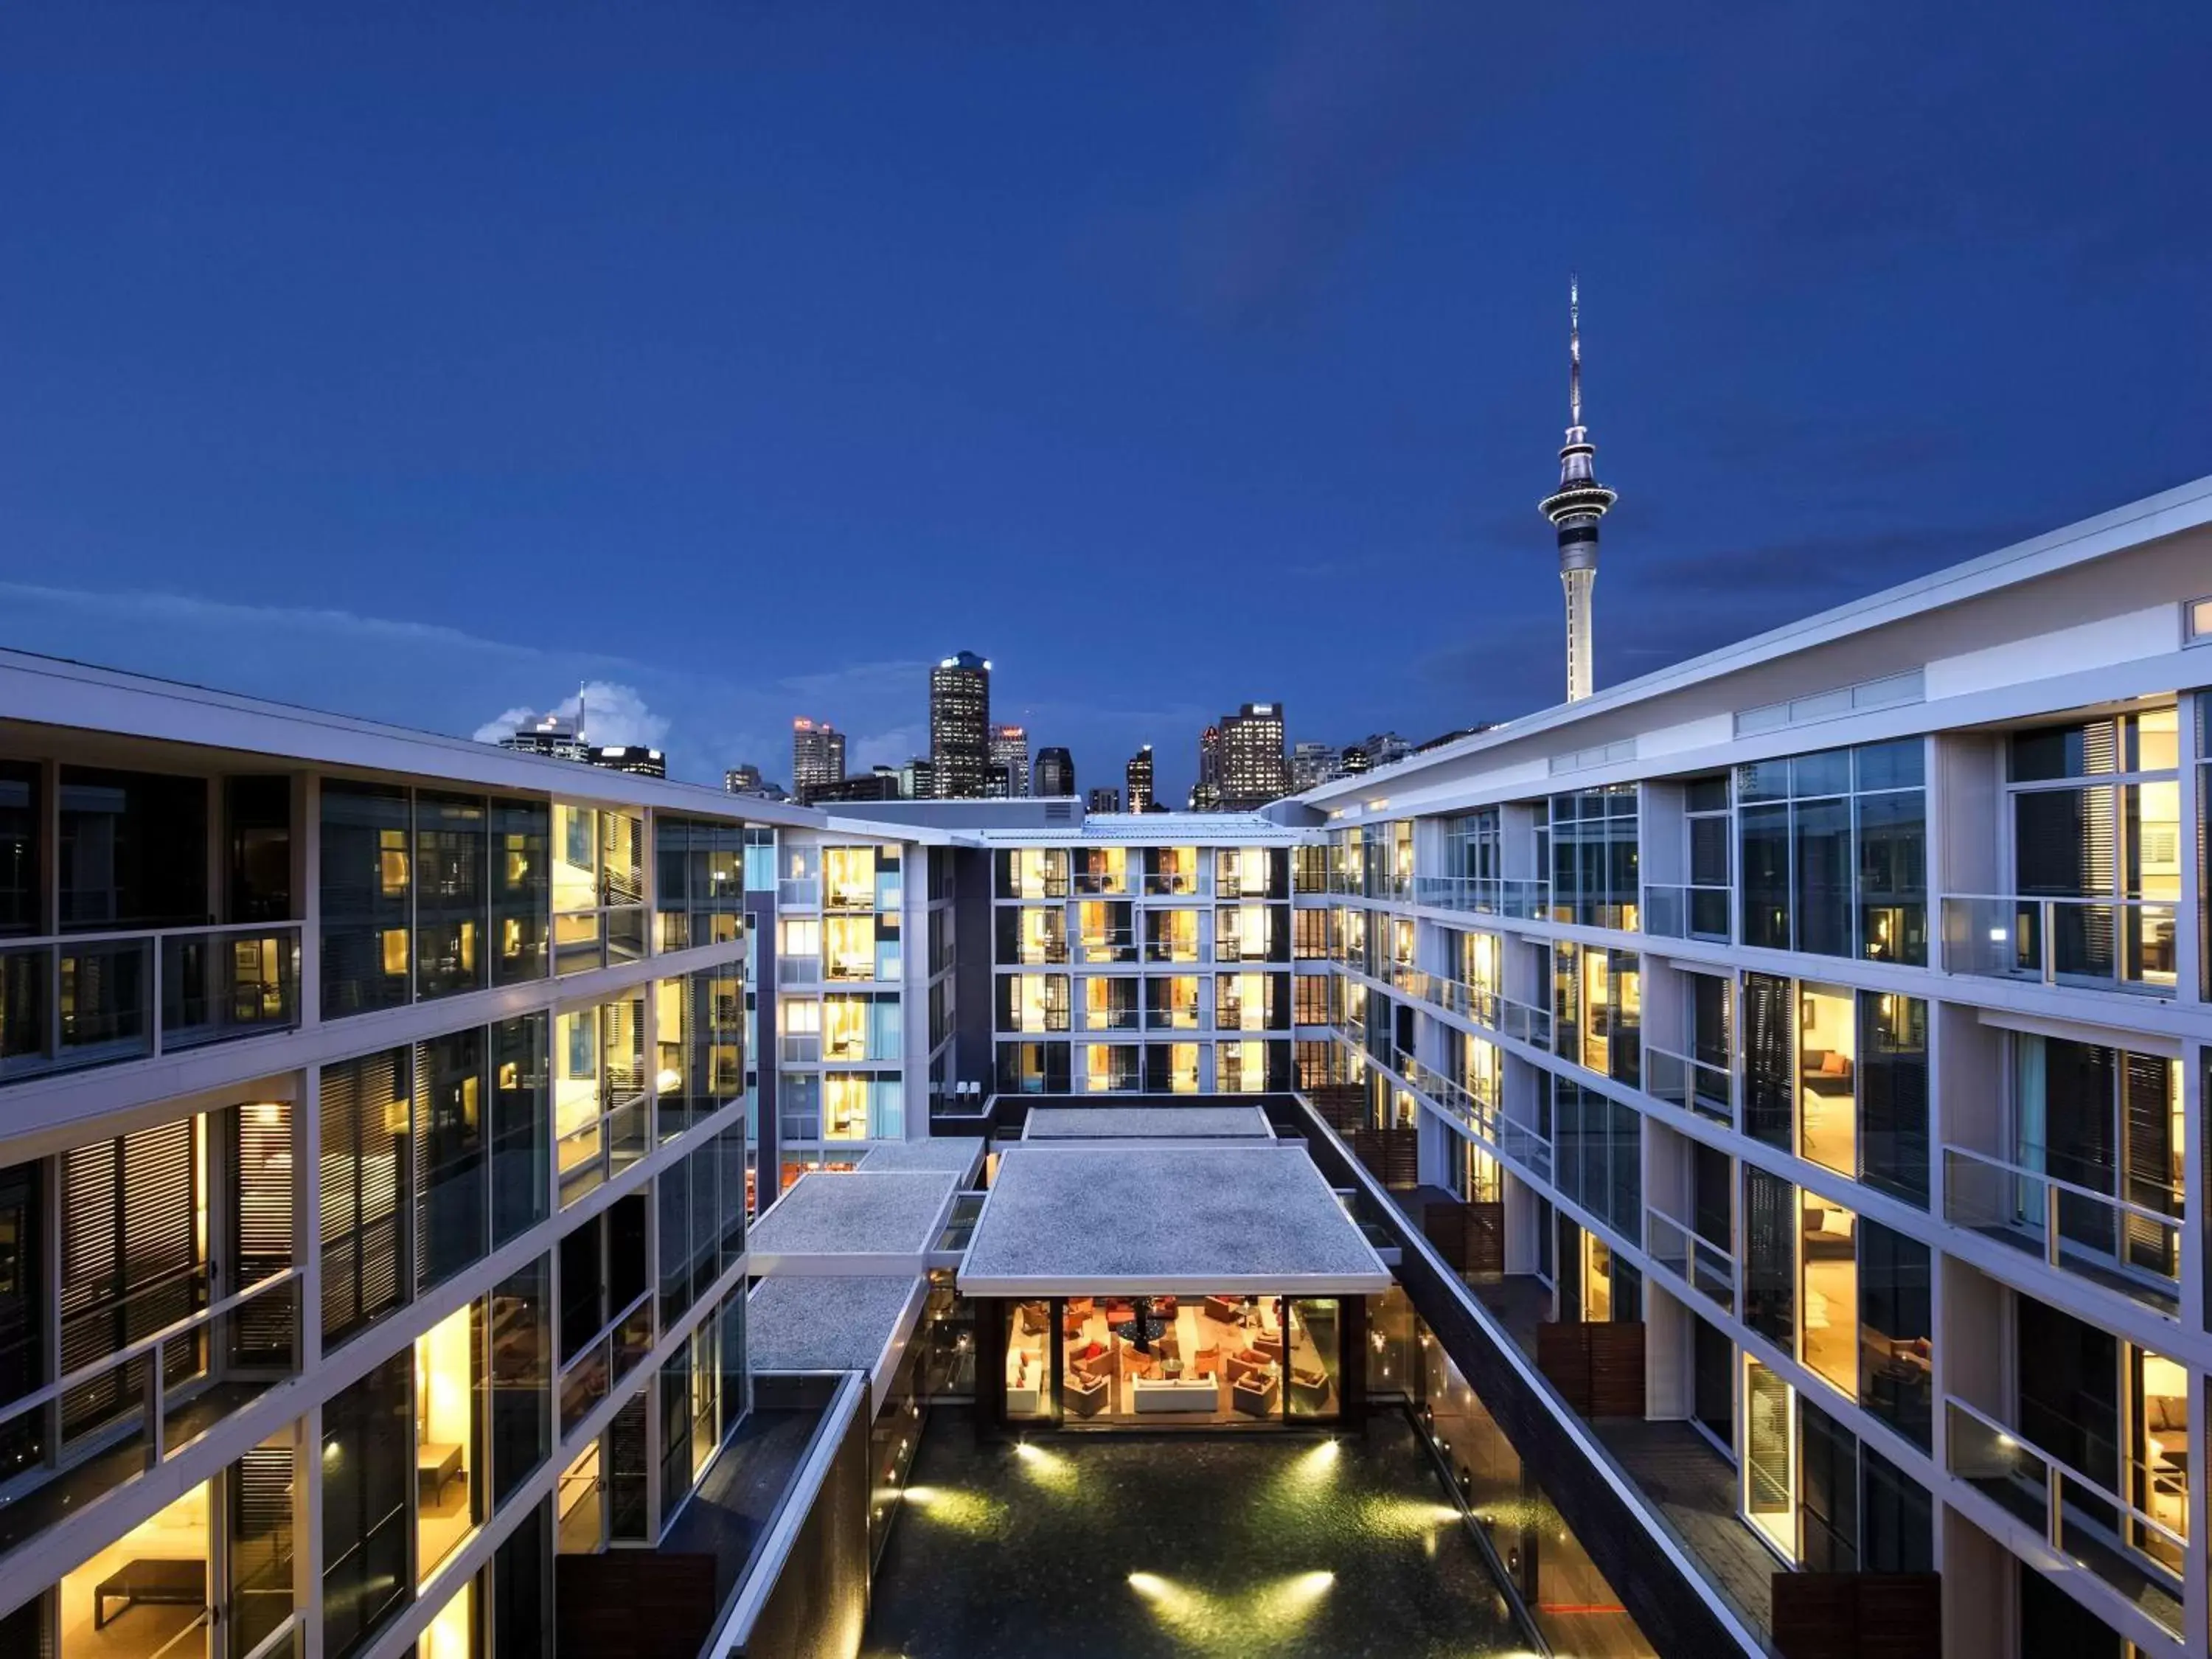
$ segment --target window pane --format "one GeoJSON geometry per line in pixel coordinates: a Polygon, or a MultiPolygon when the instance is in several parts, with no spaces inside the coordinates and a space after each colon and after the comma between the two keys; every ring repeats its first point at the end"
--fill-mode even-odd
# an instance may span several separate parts
{"type": "Polygon", "coordinates": [[[490,1146],[492,1172],[492,1242],[495,1245],[513,1238],[544,1217],[548,1210],[548,1163],[547,1014],[536,1013],[499,1023],[491,1028],[492,1059],[490,1146]]]}
{"type": "Polygon", "coordinates": [[[480,1257],[487,1247],[488,1172],[484,1156],[484,1031],[472,1028],[417,1044],[415,1069],[415,1121],[417,1194],[416,1280],[418,1290],[440,1281],[480,1257]]]}
{"type": "Polygon", "coordinates": [[[1916,790],[1862,798],[1856,802],[1859,954],[1873,959],[1923,965],[1926,963],[1926,842],[1924,795],[1916,790]]]}
{"type": "Polygon", "coordinates": [[[39,853],[43,811],[39,787],[40,769],[36,763],[0,761],[0,933],[37,933],[42,931],[39,853]]]}
{"type": "Polygon", "coordinates": [[[322,1016],[326,1018],[404,1005],[408,1000],[411,948],[409,933],[410,889],[409,804],[403,793],[325,782],[321,790],[320,869],[322,1016]]]}
{"type": "Polygon", "coordinates": [[[208,894],[207,785],[201,779],[64,767],[60,771],[58,871],[61,929],[117,930],[203,925],[212,919],[208,894]]]}
{"type": "Polygon", "coordinates": [[[415,889],[418,998],[428,998],[479,988],[488,982],[485,954],[487,833],[484,806],[482,801],[423,793],[416,797],[415,811],[415,889]]]}
{"type": "Polygon", "coordinates": [[[1885,993],[1858,992],[1858,1095],[1860,1118],[1860,1177],[1867,1185],[1925,1208],[1929,1202],[1927,1004],[1921,999],[1885,993]]]}
{"type": "Polygon", "coordinates": [[[322,1447],[325,1644],[332,1659],[342,1659],[357,1650],[386,1616],[411,1598],[412,1583],[408,1571],[408,1534],[415,1465],[410,1434],[414,1355],[404,1348],[325,1405],[322,1447]]]}
{"type": "Polygon", "coordinates": [[[1746,806],[1739,813],[1742,901],[1741,925],[1746,945],[1788,950],[1790,944],[1789,842],[1789,809],[1786,805],[1746,806]]]}
{"type": "Polygon", "coordinates": [[[1862,1406],[1923,1449],[1929,1446],[1932,1390],[1932,1316],[1929,1254],[1926,1246],[1869,1220],[1859,1222],[1859,1315],[1862,1348],[1859,1396],[1862,1406]]]}
{"type": "Polygon", "coordinates": [[[1820,954],[1851,954],[1850,915],[1851,894],[1850,802],[1842,799],[1799,802],[1794,808],[1793,833],[1794,876],[1792,889],[1797,950],[1820,954]]]}
{"type": "Polygon", "coordinates": [[[550,886],[549,808],[542,802],[495,800],[490,807],[490,948],[492,983],[505,984],[544,978],[548,971],[547,946],[550,886]]]}
{"type": "Polygon", "coordinates": [[[492,1498],[495,1504],[503,1502],[543,1462],[550,1451],[550,1316],[548,1285],[549,1258],[544,1257],[500,1284],[492,1291],[490,1336],[492,1498]]]}
{"type": "Polygon", "coordinates": [[[1795,1352],[1797,1222],[1796,1189],[1792,1184],[1752,1165],[1742,1169],[1744,1191],[1745,1316],[1746,1323],[1787,1352],[1795,1352]]]}

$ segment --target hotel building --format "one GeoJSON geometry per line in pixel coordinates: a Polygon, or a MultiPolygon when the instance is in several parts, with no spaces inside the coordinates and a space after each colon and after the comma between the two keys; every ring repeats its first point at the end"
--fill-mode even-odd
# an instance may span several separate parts
{"type": "Polygon", "coordinates": [[[1297,1433],[1403,1413],[1478,1547],[1528,1648],[1676,1654],[1874,1651],[1888,1628],[1964,1659],[2208,1652],[2205,1099],[2212,1045],[2206,810],[2212,755],[2212,482],[2171,492],[1684,664],[1250,811],[1089,818],[1066,798],[787,805],[10,653],[0,676],[0,1654],[459,1659],[572,1651],[851,1654],[931,1399],[965,1401],[985,1436],[1176,1430],[1297,1433]]]}
{"type": "MultiPolygon", "coordinates": [[[[2206,1650],[2207,1158],[2201,1113],[2212,1064],[2212,955],[2204,915],[2212,734],[2212,488],[2202,483],[2150,499],[1669,669],[1307,793],[1328,828],[1329,945],[1340,976],[1331,1074],[1363,1124],[1413,1133],[1421,1186],[1465,1206],[1456,1243],[1500,1342],[1522,1342],[1569,1395],[1565,1328],[1625,1327],[1594,1338],[1634,1384],[1595,1426],[1601,1460],[1677,1523],[1682,1556],[1725,1596],[1768,1562],[1823,1573],[1941,1574],[1942,1651],[1954,1655],[2203,1654],[2206,1650]],[[1686,1518],[1701,1505],[1737,1514],[1736,1537],[1686,1518]]],[[[1784,1573],[1765,1598],[1736,1595],[1741,1622],[1779,1639],[1808,1580],[1784,1573]]]]}

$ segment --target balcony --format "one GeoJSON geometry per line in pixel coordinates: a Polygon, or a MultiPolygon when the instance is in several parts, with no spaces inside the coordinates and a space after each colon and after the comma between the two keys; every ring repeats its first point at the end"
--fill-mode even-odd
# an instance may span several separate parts
{"type": "Polygon", "coordinates": [[[1073,891],[1079,896],[1121,896],[1128,892],[1126,872],[1106,871],[1079,871],[1073,876],[1073,891]]]}
{"type": "Polygon", "coordinates": [[[2057,1271],[2084,1278],[2170,1316],[2179,1310],[2183,1218],[1972,1151],[1948,1146],[1943,1148],[1943,1213],[1948,1222],[2039,1259],[2057,1271]]]}
{"type": "MultiPolygon", "coordinates": [[[[2177,1638],[2185,1634],[2181,1595],[2187,1544],[2185,1534],[2023,1438],[2014,1429],[1953,1395],[1945,1396],[1947,1467],[2062,1557],[2061,1569],[2085,1570],[2177,1638]]],[[[2165,1503],[2178,1518],[2186,1515],[2185,1461],[2178,1467],[2129,1459],[2130,1486],[2165,1503]]]]}
{"type": "Polygon", "coordinates": [[[1941,899],[1942,963],[1946,972],[2069,988],[2172,998],[2176,991],[2175,902],[2162,900],[1950,895],[1941,899]]]}
{"type": "MultiPolygon", "coordinates": [[[[289,1267],[247,1288],[161,1327],[0,1407],[0,1443],[24,1453],[51,1472],[47,1480],[0,1507],[0,1555],[13,1550],[162,1464],[297,1368],[301,1275],[289,1267]]],[[[87,1312],[97,1319],[112,1318],[118,1310],[112,1303],[87,1312]]]]}
{"type": "Polygon", "coordinates": [[[632,1084],[624,1088],[612,1084],[603,1085],[603,1113],[558,1136],[554,1145],[562,1206],[566,1207],[641,1159],[651,1148],[648,1101],[632,1084]]]}
{"type": "Polygon", "coordinates": [[[1735,1303],[1735,1263],[1729,1253],[1674,1217],[1648,1206],[1645,1213],[1645,1248],[1650,1256],[1724,1310],[1733,1311],[1735,1303]]]}
{"type": "Polygon", "coordinates": [[[1644,1047],[1644,1086],[1656,1098],[1731,1127],[1735,1121],[1734,1077],[1729,1069],[1648,1043],[1644,1047]]]}
{"type": "Polygon", "coordinates": [[[1650,936],[1726,944],[1731,941],[1732,890],[1725,886],[1666,884],[1646,884],[1643,889],[1642,931],[1650,936]]]}
{"type": "Polygon", "coordinates": [[[783,1063],[816,1063],[822,1058],[822,1042],[819,1032],[789,1032],[780,1036],[778,1045],[778,1060],[783,1063]]]}
{"type": "Polygon", "coordinates": [[[1465,877],[1415,877],[1412,883],[1412,896],[1417,904],[1522,920],[1547,920],[1550,911],[1548,884],[1540,879],[1465,877]]]}
{"type": "Polygon", "coordinates": [[[776,960],[776,981],[779,985],[818,983],[823,976],[819,956],[810,954],[803,956],[779,955],[776,960]]]}
{"type": "Polygon", "coordinates": [[[876,884],[872,880],[861,882],[830,883],[823,895],[824,908],[834,912],[872,914],[878,908],[876,884]]]}
{"type": "Polygon", "coordinates": [[[1198,891],[1198,878],[1195,872],[1148,872],[1143,878],[1143,893],[1148,896],[1194,896],[1198,891]]]}
{"type": "Polygon", "coordinates": [[[0,946],[0,1079],[52,1073],[171,1054],[238,1038],[289,1030],[299,1024],[300,926],[259,924],[131,933],[77,934],[0,946]]]}
{"type": "Polygon", "coordinates": [[[780,878],[777,884],[777,902],[779,908],[819,908],[822,897],[822,887],[819,877],[797,877],[780,878]]]}

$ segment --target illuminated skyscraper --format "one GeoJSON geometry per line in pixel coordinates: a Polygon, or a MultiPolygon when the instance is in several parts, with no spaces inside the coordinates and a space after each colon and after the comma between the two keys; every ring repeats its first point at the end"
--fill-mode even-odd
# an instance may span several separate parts
{"type": "Polygon", "coordinates": [[[793,792],[801,801],[811,799],[810,791],[842,781],[845,775],[845,736],[828,722],[800,717],[793,721],[793,792]]]}
{"type": "Polygon", "coordinates": [[[937,796],[947,799],[984,798],[990,793],[989,661],[965,650],[943,659],[932,670],[930,685],[931,755],[937,796]]]}
{"type": "Polygon", "coordinates": [[[1149,811],[1152,806],[1154,793],[1154,780],[1152,750],[1151,744],[1146,744],[1127,762],[1125,771],[1126,797],[1129,811],[1136,814],[1149,811]]]}
{"type": "Polygon", "coordinates": [[[1539,505],[1555,527],[1566,607],[1566,701],[1589,697],[1592,690],[1592,593],[1597,566],[1600,521],[1617,499],[1617,493],[1597,482],[1594,468],[1595,447],[1582,421],[1577,281],[1571,277],[1570,394],[1571,420],[1560,453],[1559,489],[1539,505]]]}
{"type": "Polygon", "coordinates": [[[1002,725],[990,727],[989,752],[990,763],[989,794],[1014,798],[1028,797],[1030,787],[1030,769],[1027,730],[1021,726],[1002,725]]]}

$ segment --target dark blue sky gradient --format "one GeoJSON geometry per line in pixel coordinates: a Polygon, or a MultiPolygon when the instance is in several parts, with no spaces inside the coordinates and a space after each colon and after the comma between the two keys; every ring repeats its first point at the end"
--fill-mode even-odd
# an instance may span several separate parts
{"type": "Polygon", "coordinates": [[[1540,517],[1565,417],[1565,274],[1583,275],[1589,419],[1620,504],[1607,524],[1595,619],[1601,685],[2212,470],[2212,155],[2202,119],[2212,13],[2199,6],[1901,8],[1225,7],[112,5],[71,1],[0,9],[0,641],[458,732],[604,681],[602,737],[662,734],[678,774],[704,779],[740,757],[787,776],[789,717],[823,715],[853,732],[856,765],[926,747],[925,664],[962,647],[995,659],[995,711],[1074,750],[1085,785],[1151,740],[1167,793],[1188,786],[1197,726],[1244,699],[1285,700],[1293,738],[1431,733],[1554,702],[1562,672],[1555,556],[1540,517]]]}

